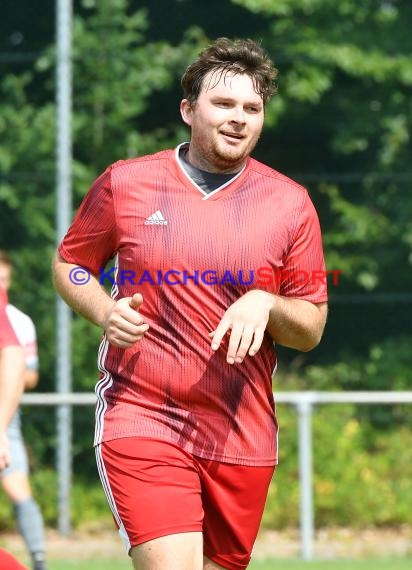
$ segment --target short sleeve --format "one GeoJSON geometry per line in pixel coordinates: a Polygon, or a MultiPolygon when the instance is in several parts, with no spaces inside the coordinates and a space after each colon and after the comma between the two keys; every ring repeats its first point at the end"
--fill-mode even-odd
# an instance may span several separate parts
{"type": "Polygon", "coordinates": [[[316,303],[327,301],[327,278],[319,219],[314,206],[306,190],[303,196],[302,204],[293,237],[285,258],[281,276],[280,294],[287,297],[297,298],[316,303]]]}
{"type": "Polygon", "coordinates": [[[65,261],[87,268],[93,274],[98,274],[100,269],[105,266],[108,260],[114,256],[117,246],[117,237],[114,202],[111,187],[111,168],[109,167],[93,184],[84,198],[66,235],[59,245],[58,252],[65,261]]]}

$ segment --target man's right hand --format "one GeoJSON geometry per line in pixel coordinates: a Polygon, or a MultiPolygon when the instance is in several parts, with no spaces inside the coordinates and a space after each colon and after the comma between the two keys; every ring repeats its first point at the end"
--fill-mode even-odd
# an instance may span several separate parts
{"type": "Polygon", "coordinates": [[[143,302],[143,297],[139,292],[130,297],[126,297],[114,302],[105,319],[104,327],[107,338],[111,345],[121,348],[131,348],[136,342],[141,340],[149,328],[148,324],[144,322],[143,316],[139,313],[139,309],[143,302]]]}

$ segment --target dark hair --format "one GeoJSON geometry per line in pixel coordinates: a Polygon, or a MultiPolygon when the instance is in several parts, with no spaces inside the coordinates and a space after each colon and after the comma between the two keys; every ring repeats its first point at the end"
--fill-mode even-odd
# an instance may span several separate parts
{"type": "Polygon", "coordinates": [[[194,103],[199,96],[204,79],[209,72],[220,71],[217,82],[223,74],[229,73],[238,74],[246,74],[252,79],[256,92],[262,97],[264,105],[276,91],[274,81],[277,76],[277,70],[269,56],[261,46],[252,39],[230,39],[221,37],[201,51],[198,57],[192,64],[188,66],[181,80],[184,96],[190,103],[194,103]]]}
{"type": "Polygon", "coordinates": [[[1,263],[10,267],[12,266],[12,262],[10,257],[7,252],[3,251],[5,250],[0,250],[0,263],[1,263]]]}

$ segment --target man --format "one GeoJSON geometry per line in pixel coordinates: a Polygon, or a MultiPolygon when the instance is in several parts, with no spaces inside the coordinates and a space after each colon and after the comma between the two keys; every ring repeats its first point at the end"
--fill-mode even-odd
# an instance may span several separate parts
{"type": "Polygon", "coordinates": [[[326,320],[326,287],[323,280],[296,279],[297,270],[306,275],[325,270],[317,215],[304,187],[250,157],[263,128],[265,104],[273,93],[276,70],[264,50],[253,41],[219,38],[199,55],[182,76],[184,95],[180,108],[183,120],[191,129],[190,143],[149,156],[118,162],[107,169],[92,185],[59,249],[54,262],[54,284],[68,305],[105,330],[99,354],[100,379],[96,388],[98,398],[95,439],[99,472],[112,512],[137,570],[242,570],[247,567],[262,515],[268,488],[277,462],[277,425],[271,382],[276,363],[274,342],[306,352],[319,343],[326,320]],[[111,271],[104,271],[107,262],[116,255],[116,282],[111,271]],[[113,282],[111,298],[101,285],[113,282]]]}
{"type": "Polygon", "coordinates": [[[23,351],[12,328],[6,313],[7,297],[5,292],[0,287],[0,472],[8,466],[10,461],[10,457],[9,444],[7,434],[7,427],[17,407],[23,388],[22,375],[23,377],[24,362],[23,351]]]}
{"type": "MultiPolygon", "coordinates": [[[[32,558],[33,570],[46,570],[44,539],[44,526],[43,519],[38,503],[33,499],[29,478],[29,470],[28,459],[21,429],[20,415],[18,410],[8,424],[7,432],[10,448],[11,461],[9,466],[0,473],[0,477],[3,488],[13,505],[14,516],[20,533],[32,558]]],[[[24,350],[25,356],[25,369],[23,375],[24,389],[30,389],[36,386],[38,379],[38,365],[37,344],[35,327],[30,317],[9,303],[6,308],[7,315],[17,337],[24,350]]],[[[0,250],[0,287],[7,293],[11,285],[12,269],[11,259],[6,252],[0,250]]]]}

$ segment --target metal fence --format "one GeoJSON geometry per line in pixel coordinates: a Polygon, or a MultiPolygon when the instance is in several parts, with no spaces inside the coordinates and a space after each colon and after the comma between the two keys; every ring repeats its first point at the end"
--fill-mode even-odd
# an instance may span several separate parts
{"type": "MultiPolygon", "coordinates": [[[[393,392],[387,391],[363,392],[321,392],[307,391],[305,392],[277,392],[275,396],[276,402],[295,406],[298,416],[298,451],[300,490],[300,521],[301,555],[303,560],[310,560],[313,556],[314,529],[313,464],[312,419],[313,409],[315,405],[352,403],[361,404],[391,404],[398,403],[405,404],[412,403],[412,391],[393,392]]],[[[66,439],[59,439],[64,442],[63,449],[59,450],[57,467],[58,475],[58,527],[63,533],[68,533],[70,529],[70,504],[71,470],[66,466],[71,465],[71,431],[68,431],[66,439]]],[[[22,404],[29,405],[56,406],[61,410],[66,411],[73,406],[95,404],[97,398],[91,393],[34,393],[23,395],[22,404]]]]}

